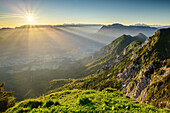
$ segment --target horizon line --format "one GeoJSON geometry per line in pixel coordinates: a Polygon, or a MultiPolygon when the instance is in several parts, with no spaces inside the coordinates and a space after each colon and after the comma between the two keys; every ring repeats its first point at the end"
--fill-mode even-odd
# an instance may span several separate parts
{"type": "Polygon", "coordinates": [[[57,27],[61,26],[64,26],[69,25],[67,26],[71,25],[69,26],[73,25],[78,26],[78,25],[93,26],[102,26],[107,25],[120,24],[124,26],[142,26],[157,27],[170,26],[170,23],[169,25],[167,24],[162,24],[164,25],[160,24],[147,24],[143,23],[129,24],[125,24],[116,22],[112,22],[114,23],[107,24],[93,23],[95,24],[91,23],[70,23],[56,24],[25,24],[18,26],[12,27],[6,26],[8,27],[4,26],[6,27],[0,27],[0,29],[14,29],[12,28],[16,29],[14,28],[19,28],[23,26],[23,27],[26,26],[59,26],[57,27]]]}

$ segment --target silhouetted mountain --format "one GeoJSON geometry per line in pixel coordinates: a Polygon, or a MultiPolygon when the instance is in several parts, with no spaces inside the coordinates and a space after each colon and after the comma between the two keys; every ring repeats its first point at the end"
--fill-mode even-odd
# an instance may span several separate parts
{"type": "MultiPolygon", "coordinates": [[[[149,27],[149,25],[145,24],[143,24],[137,23],[139,24],[131,25],[132,26],[145,26],[149,27]]],[[[152,26],[150,26],[150,27],[151,27],[152,26]]]]}
{"type": "Polygon", "coordinates": [[[133,36],[139,34],[137,33],[142,33],[146,35],[147,36],[152,36],[157,29],[156,27],[142,26],[125,26],[121,24],[114,24],[110,25],[104,26],[96,33],[98,34],[107,35],[115,37],[118,37],[122,35],[123,34],[131,35],[133,36]]]}
{"type": "Polygon", "coordinates": [[[98,32],[90,36],[92,37],[96,40],[102,42],[106,44],[108,44],[113,40],[120,36],[122,36],[124,34],[128,35],[135,36],[140,33],[141,33],[147,36],[148,38],[148,36],[152,36],[157,29],[156,27],[142,26],[127,26],[120,24],[114,24],[110,25],[105,25],[100,28],[98,32]]]}
{"type": "MultiPolygon", "coordinates": [[[[14,27],[17,29],[22,28],[41,28],[48,27],[46,28],[51,27],[85,27],[98,26],[102,26],[102,24],[70,24],[56,25],[33,25],[27,24],[29,25],[23,25],[18,27],[14,27]]],[[[11,29],[9,28],[0,28],[3,29],[11,29]]]]}

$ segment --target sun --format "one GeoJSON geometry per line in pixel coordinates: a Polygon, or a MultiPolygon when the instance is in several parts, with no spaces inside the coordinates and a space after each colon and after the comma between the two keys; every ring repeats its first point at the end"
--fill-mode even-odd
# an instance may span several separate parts
{"type": "Polygon", "coordinates": [[[25,13],[24,17],[26,22],[24,23],[27,24],[33,25],[37,24],[36,20],[37,18],[37,14],[32,12],[29,12],[25,13]]]}
{"type": "Polygon", "coordinates": [[[33,17],[29,16],[27,18],[28,22],[31,22],[35,19],[33,17]]]}

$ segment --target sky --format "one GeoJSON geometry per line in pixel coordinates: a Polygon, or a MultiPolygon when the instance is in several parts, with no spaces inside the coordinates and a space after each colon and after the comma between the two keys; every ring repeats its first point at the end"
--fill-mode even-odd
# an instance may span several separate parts
{"type": "Polygon", "coordinates": [[[144,23],[150,25],[170,25],[170,0],[0,0],[0,28],[5,27],[13,27],[20,26],[26,24],[35,24],[46,25],[69,24],[73,23],[77,24],[79,23],[84,24],[106,24],[119,23],[127,25],[130,25],[138,23],[144,23]],[[29,20],[31,16],[31,22],[29,20]]]}

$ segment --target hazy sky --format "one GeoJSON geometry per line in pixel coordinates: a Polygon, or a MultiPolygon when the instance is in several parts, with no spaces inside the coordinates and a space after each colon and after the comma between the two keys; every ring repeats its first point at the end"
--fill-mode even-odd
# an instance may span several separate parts
{"type": "Polygon", "coordinates": [[[125,25],[132,24],[141,23],[150,24],[165,25],[170,24],[170,0],[0,0],[0,27],[12,27],[30,23],[35,24],[55,24],[74,23],[105,24],[118,23],[127,24],[125,25]],[[34,19],[32,22],[28,22],[27,17],[28,15],[32,15],[30,16],[34,19]]]}

